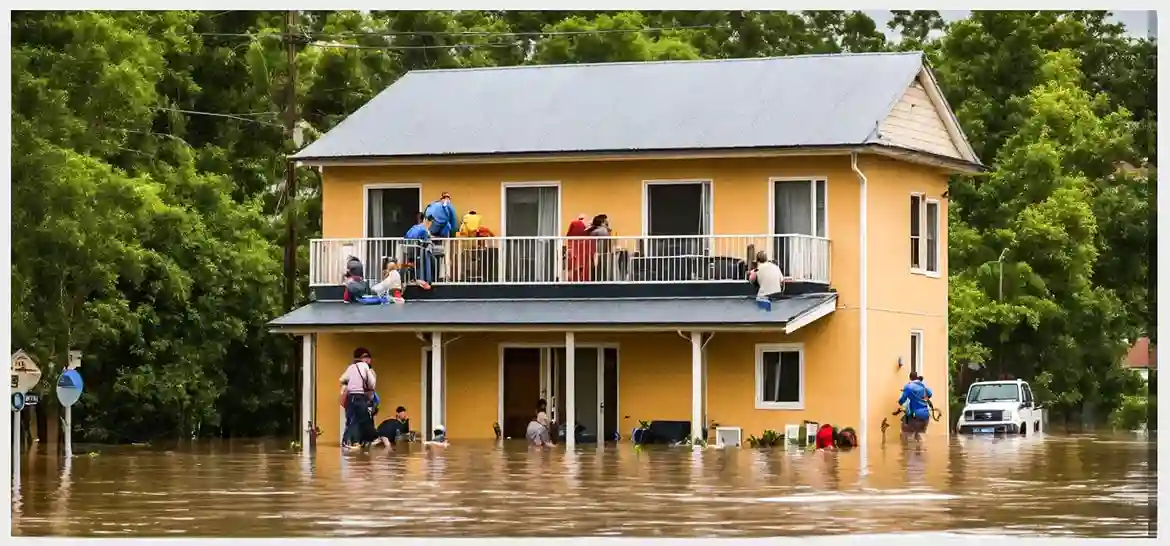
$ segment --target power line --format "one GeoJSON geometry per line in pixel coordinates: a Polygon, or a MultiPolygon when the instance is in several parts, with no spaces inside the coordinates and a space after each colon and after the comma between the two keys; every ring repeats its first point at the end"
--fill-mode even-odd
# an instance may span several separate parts
{"type": "MultiPolygon", "coordinates": [[[[189,110],[176,108],[160,107],[155,107],[155,110],[170,111],[192,115],[200,115],[225,118],[252,123],[275,127],[283,127],[282,125],[255,119],[246,118],[241,115],[189,110]]],[[[262,115],[267,114],[276,115],[275,113],[263,112],[244,114],[246,115],[262,115]]]]}
{"type": "MultiPolygon", "coordinates": [[[[603,29],[564,31],[520,31],[514,32],[480,31],[384,31],[377,32],[369,31],[351,31],[339,33],[304,33],[304,35],[317,39],[324,39],[344,37],[384,37],[417,36],[442,37],[451,36],[486,37],[519,37],[532,36],[536,37],[632,33],[711,29],[714,25],[697,25],[693,26],[655,27],[649,27],[634,29],[603,29]]],[[[203,36],[246,37],[262,37],[253,33],[221,33],[210,32],[197,34],[203,36]]],[[[278,34],[264,35],[264,37],[281,38],[278,34]]]]}

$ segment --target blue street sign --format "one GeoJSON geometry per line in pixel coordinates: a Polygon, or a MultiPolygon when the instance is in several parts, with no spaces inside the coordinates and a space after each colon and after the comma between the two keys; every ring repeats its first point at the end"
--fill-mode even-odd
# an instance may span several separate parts
{"type": "Polygon", "coordinates": [[[19,392],[12,392],[12,410],[16,412],[20,411],[24,408],[25,404],[25,398],[23,393],[19,392]]]}
{"type": "Polygon", "coordinates": [[[69,407],[75,404],[79,400],[83,390],[83,381],[79,372],[75,369],[71,369],[62,373],[58,381],[56,390],[58,399],[62,406],[69,407]]]}

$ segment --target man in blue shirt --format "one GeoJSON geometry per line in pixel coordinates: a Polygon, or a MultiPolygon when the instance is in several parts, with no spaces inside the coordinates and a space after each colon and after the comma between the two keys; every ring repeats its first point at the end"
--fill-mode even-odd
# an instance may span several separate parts
{"type": "Polygon", "coordinates": [[[432,219],[421,213],[416,217],[417,223],[408,230],[404,237],[408,241],[407,260],[414,263],[415,271],[418,279],[427,283],[433,283],[434,259],[431,247],[431,235],[429,227],[433,225],[432,219]]]}
{"type": "Polygon", "coordinates": [[[423,212],[424,216],[433,219],[429,226],[429,232],[433,237],[442,238],[448,238],[453,237],[457,229],[457,216],[451,200],[451,195],[447,192],[442,192],[440,199],[429,204],[423,212]]]}
{"type": "Polygon", "coordinates": [[[921,382],[917,373],[912,371],[909,376],[910,380],[903,388],[898,404],[904,406],[906,414],[903,419],[903,425],[902,429],[904,437],[912,434],[916,440],[920,440],[921,434],[925,432],[930,418],[930,405],[928,401],[932,396],[932,391],[921,382]]]}

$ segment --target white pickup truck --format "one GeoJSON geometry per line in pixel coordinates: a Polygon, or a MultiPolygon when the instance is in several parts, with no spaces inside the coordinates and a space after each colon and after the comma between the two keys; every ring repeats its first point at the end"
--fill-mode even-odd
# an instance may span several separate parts
{"type": "Polygon", "coordinates": [[[961,434],[1015,434],[1024,435],[1041,431],[1043,417],[1041,409],[1035,402],[1031,389],[1027,382],[1020,380],[976,382],[970,386],[967,396],[965,406],[959,417],[957,430],[961,434]]]}

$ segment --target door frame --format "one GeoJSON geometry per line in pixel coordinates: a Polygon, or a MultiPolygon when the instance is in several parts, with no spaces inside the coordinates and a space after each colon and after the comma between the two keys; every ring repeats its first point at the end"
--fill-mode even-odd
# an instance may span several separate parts
{"type": "Polygon", "coordinates": [[[810,182],[810,202],[812,223],[810,227],[811,237],[830,239],[829,222],[829,200],[830,196],[828,177],[823,175],[813,175],[810,176],[769,177],[767,191],[767,207],[768,235],[770,239],[778,235],[785,235],[775,233],[775,188],[777,183],[786,182],[810,182]],[[825,232],[823,237],[816,235],[817,218],[815,217],[816,207],[816,200],[815,183],[819,181],[825,182],[825,232]]]}
{"type": "MultiPolygon", "coordinates": [[[[504,416],[504,354],[506,348],[535,348],[542,349],[541,355],[540,372],[542,380],[550,376],[548,369],[551,365],[551,349],[566,347],[565,341],[558,342],[503,342],[498,344],[497,409],[497,422],[502,424],[504,416]]],[[[598,375],[596,383],[598,389],[599,421],[604,428],[604,415],[600,411],[610,412],[610,408],[604,394],[604,349],[612,349],[616,350],[615,369],[616,380],[615,397],[618,399],[613,402],[613,412],[619,412],[621,355],[620,342],[583,342],[573,344],[577,348],[585,348],[598,349],[598,375]]],[[[553,381],[549,388],[555,393],[556,384],[560,381],[553,381]]],[[[617,422],[617,432],[621,432],[621,418],[617,422]]],[[[559,417],[561,417],[560,408],[557,408],[559,417]]],[[[547,395],[546,400],[553,397],[547,395]]],[[[599,442],[605,441],[599,437],[599,442]]]]}
{"type": "Polygon", "coordinates": [[[557,192],[556,206],[557,230],[553,236],[559,236],[562,219],[562,209],[563,193],[560,181],[517,181],[513,182],[506,181],[501,182],[500,197],[500,237],[507,237],[507,190],[510,188],[556,188],[557,192]]]}
{"type": "Polygon", "coordinates": [[[379,189],[414,189],[418,191],[419,201],[417,212],[422,212],[423,204],[424,200],[422,188],[422,184],[418,182],[412,182],[388,183],[372,183],[363,185],[362,194],[362,239],[369,238],[369,196],[370,190],[379,189]]]}
{"type": "Polygon", "coordinates": [[[649,186],[660,185],[709,185],[709,199],[707,215],[708,220],[707,233],[696,235],[710,237],[715,235],[715,186],[712,178],[687,178],[685,179],[665,179],[643,180],[641,206],[641,235],[645,237],[650,236],[649,231],[650,227],[649,200],[649,186]]]}
{"type": "MultiPolygon", "coordinates": [[[[419,414],[421,425],[417,431],[426,439],[430,437],[429,422],[427,415],[429,405],[428,378],[428,366],[429,360],[428,355],[432,348],[428,345],[420,347],[420,361],[421,365],[420,380],[420,410],[419,414]]],[[[448,398],[446,394],[449,389],[448,381],[449,371],[446,346],[441,351],[441,357],[443,366],[442,375],[443,390],[442,413],[447,416],[448,410],[448,398]]]]}

